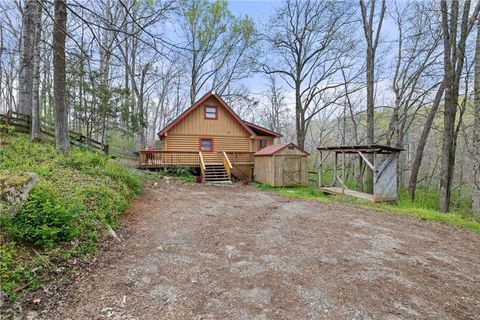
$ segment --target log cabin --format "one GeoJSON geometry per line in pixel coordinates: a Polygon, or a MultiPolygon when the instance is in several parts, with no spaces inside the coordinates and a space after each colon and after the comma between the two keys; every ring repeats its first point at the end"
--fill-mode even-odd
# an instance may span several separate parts
{"type": "Polygon", "coordinates": [[[198,168],[205,181],[220,182],[230,182],[233,176],[240,180],[251,179],[254,165],[253,154],[266,146],[274,144],[276,138],[280,138],[280,134],[241,119],[217,93],[211,92],[201,98],[159,132],[159,151],[139,151],[139,168],[166,168],[174,166],[180,166],[194,168],[198,168]]]}

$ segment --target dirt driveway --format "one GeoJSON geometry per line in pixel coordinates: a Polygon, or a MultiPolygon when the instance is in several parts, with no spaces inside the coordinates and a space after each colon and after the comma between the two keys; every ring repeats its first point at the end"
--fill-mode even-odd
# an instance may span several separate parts
{"type": "Polygon", "coordinates": [[[122,242],[112,247],[100,260],[99,266],[67,287],[54,309],[39,312],[40,316],[50,319],[408,319],[480,319],[480,237],[452,227],[386,213],[381,213],[344,204],[294,200],[239,185],[220,187],[185,184],[169,181],[149,188],[130,210],[122,242]]]}

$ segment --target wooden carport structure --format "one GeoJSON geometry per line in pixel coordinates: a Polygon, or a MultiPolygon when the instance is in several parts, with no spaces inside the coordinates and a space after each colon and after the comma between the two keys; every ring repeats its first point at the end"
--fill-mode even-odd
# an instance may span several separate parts
{"type": "Polygon", "coordinates": [[[318,183],[321,191],[326,193],[335,194],[342,194],[351,196],[374,202],[396,202],[398,198],[397,189],[397,168],[398,154],[404,149],[385,145],[355,145],[353,146],[342,146],[318,147],[320,154],[320,159],[318,183]],[[361,169],[364,164],[373,172],[373,194],[366,193],[353,190],[346,187],[345,180],[345,159],[346,155],[358,155],[361,169]],[[322,183],[322,165],[332,152],[334,155],[334,176],[332,185],[326,187],[322,183]],[[339,154],[342,158],[340,170],[338,167],[339,154]],[[380,162],[379,156],[385,159],[380,162]],[[341,177],[337,172],[341,170],[341,177]],[[336,186],[338,181],[341,187],[336,186]],[[328,153],[324,156],[324,152],[328,153]]]}

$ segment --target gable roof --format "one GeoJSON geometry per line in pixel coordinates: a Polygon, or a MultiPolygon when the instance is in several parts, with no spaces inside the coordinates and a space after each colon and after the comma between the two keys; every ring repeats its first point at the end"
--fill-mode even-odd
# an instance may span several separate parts
{"type": "Polygon", "coordinates": [[[181,114],[158,133],[159,137],[163,136],[186,117],[188,115],[197,108],[202,105],[205,101],[211,97],[216,98],[219,102],[234,118],[250,135],[255,136],[255,134],[249,126],[242,120],[239,117],[226,103],[222,98],[213,92],[210,92],[206,94],[181,114]]]}
{"type": "Polygon", "coordinates": [[[271,135],[277,137],[282,137],[282,135],[278,133],[268,129],[252,123],[244,120],[242,121],[248,126],[256,133],[255,131],[257,131],[265,135],[271,135]]]}
{"type": "Polygon", "coordinates": [[[269,145],[255,153],[254,156],[265,156],[272,155],[284,149],[289,146],[292,146],[297,149],[304,153],[304,154],[308,156],[310,154],[301,148],[296,145],[292,143],[286,143],[282,144],[277,144],[269,145]]]}

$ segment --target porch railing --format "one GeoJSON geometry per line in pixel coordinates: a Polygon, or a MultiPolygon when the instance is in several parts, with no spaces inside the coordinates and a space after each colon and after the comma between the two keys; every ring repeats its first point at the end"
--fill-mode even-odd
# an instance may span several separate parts
{"type": "Polygon", "coordinates": [[[228,156],[225,151],[223,153],[222,151],[223,157],[223,165],[227,174],[229,179],[231,179],[232,174],[231,171],[233,168],[233,167],[230,161],[228,156]]]}
{"type": "Polygon", "coordinates": [[[199,166],[200,162],[198,152],[180,151],[139,151],[139,167],[144,168],[155,168],[171,166],[199,166]]]}
{"type": "MultiPolygon", "coordinates": [[[[181,166],[200,167],[201,165],[200,152],[196,151],[138,151],[139,168],[161,168],[175,166],[181,166]]],[[[230,165],[233,167],[240,164],[253,164],[253,152],[208,152],[202,153],[204,164],[213,163],[224,163],[225,158],[228,158],[230,165]]]]}
{"type": "Polygon", "coordinates": [[[254,161],[253,156],[254,152],[229,152],[227,151],[226,153],[231,162],[233,166],[240,164],[253,164],[254,161]]]}

